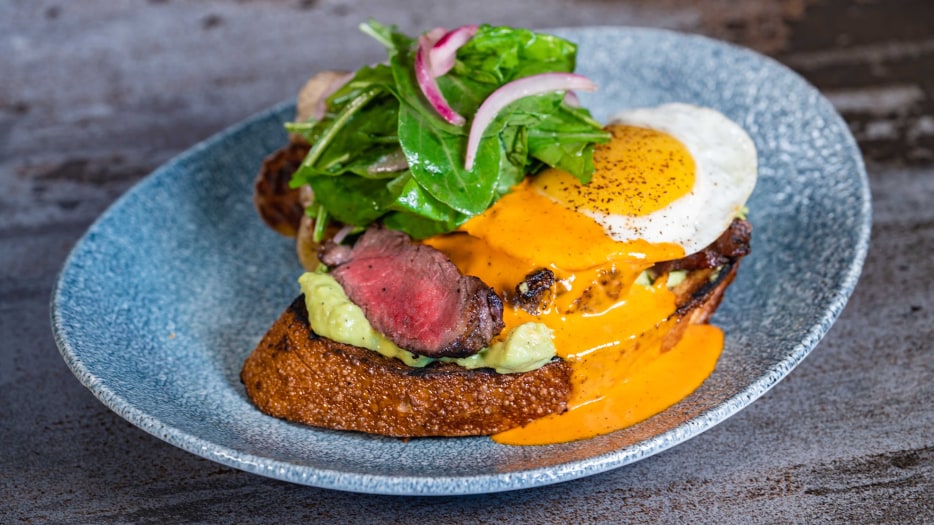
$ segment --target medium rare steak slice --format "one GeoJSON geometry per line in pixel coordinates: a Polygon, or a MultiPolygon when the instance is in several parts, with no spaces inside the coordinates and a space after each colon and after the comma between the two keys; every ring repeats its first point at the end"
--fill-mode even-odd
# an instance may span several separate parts
{"type": "Polygon", "coordinates": [[[324,244],[319,253],[320,260],[331,268],[331,275],[341,284],[351,301],[360,306],[370,323],[379,331],[399,346],[416,354],[434,357],[463,357],[471,355],[488,346],[492,338],[503,329],[503,304],[494,291],[477,277],[462,275],[453,263],[441,252],[431,247],[415,243],[404,233],[372,226],[365,231],[352,247],[330,243],[324,244]]]}

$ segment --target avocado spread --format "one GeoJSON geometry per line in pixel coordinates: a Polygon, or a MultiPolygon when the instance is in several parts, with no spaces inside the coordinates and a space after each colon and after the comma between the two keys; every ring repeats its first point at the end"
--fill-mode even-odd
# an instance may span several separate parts
{"type": "MultiPolygon", "coordinates": [[[[305,272],[298,280],[304,294],[311,328],[316,333],[331,340],[375,351],[387,357],[396,358],[413,367],[423,367],[436,360],[429,357],[419,356],[399,347],[374,329],[367,320],[361,308],[351,302],[340,285],[332,276],[322,272],[305,272]]],[[[469,369],[482,368],[491,368],[500,373],[527,372],[541,367],[553,358],[556,352],[551,336],[551,330],[542,323],[529,322],[514,328],[502,341],[497,342],[474,355],[464,358],[442,358],[447,362],[452,362],[469,369]]]]}

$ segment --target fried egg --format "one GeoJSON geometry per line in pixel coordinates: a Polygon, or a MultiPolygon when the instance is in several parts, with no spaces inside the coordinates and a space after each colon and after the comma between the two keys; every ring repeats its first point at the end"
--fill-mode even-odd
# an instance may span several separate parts
{"type": "Polygon", "coordinates": [[[679,103],[622,112],[613,116],[608,127],[614,138],[607,147],[598,147],[594,153],[595,172],[593,180],[585,186],[561,170],[548,170],[535,179],[534,185],[561,204],[594,218],[614,240],[628,242],[640,239],[652,243],[673,243],[681,246],[686,254],[697,252],[717,239],[743,207],[755,186],[757,175],[757,157],[753,141],[741,127],[714,109],[679,103]]]}
{"type": "Polygon", "coordinates": [[[713,369],[722,347],[722,332],[711,326],[692,326],[674,351],[662,350],[661,340],[677,321],[677,297],[667,285],[667,275],[646,283],[640,278],[657,262],[675,260],[703,249],[721,235],[744,206],[756,183],[756,153],[752,139],[737,125],[715,110],[684,104],[671,104],[628,111],[615,115],[608,126],[612,141],[595,145],[593,179],[586,185],[561,170],[549,169],[528,178],[481,215],[471,218],[458,232],[425,241],[448,255],[463,273],[479,277],[504,298],[504,334],[526,322],[542,323],[551,330],[557,355],[571,362],[573,391],[566,414],[542,419],[493,439],[510,444],[540,444],[578,439],[618,429],[666,408],[698,386],[713,369]],[[551,269],[557,282],[548,307],[531,314],[516,306],[510,297],[529,272],[543,268],[551,269]],[[655,381],[653,388],[634,387],[642,381],[655,381]]]}

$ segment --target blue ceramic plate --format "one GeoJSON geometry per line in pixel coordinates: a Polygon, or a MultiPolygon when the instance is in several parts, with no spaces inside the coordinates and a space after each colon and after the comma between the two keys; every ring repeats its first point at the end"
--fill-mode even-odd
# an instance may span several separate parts
{"type": "Polygon", "coordinates": [[[581,99],[601,120],[623,108],[681,101],[714,107],[741,124],[756,141],[760,157],[760,179],[749,204],[755,246],[714,319],[726,332],[726,348],[715,372],[699,390],[676,406],[632,428],[584,441],[543,447],[509,447],[481,438],[403,440],[310,428],[264,416],[248,401],[237,375],[246,356],[298,291],[295,280],[300,273],[292,241],[274,234],[256,217],[251,200],[251,182],[263,158],[287,140],[281,124],[293,114],[291,104],[278,106],[199,144],[151,174],[119,200],[86,233],[65,263],[52,299],[52,323],[62,355],[79,380],[112,410],[146,431],[185,450],[238,469],[301,484],[368,493],[446,495],[494,492],[539,486],[603,472],[648,457],[705,431],[754,401],[786,375],[810,352],[840,313],[857,280],[867,248],[871,221],[868,185],[859,150],[841,117],[814,88],[785,67],[752,52],[705,38],[655,30],[615,28],[579,28],[554,31],[580,44],[579,71],[598,82],[600,90],[581,99]]]}

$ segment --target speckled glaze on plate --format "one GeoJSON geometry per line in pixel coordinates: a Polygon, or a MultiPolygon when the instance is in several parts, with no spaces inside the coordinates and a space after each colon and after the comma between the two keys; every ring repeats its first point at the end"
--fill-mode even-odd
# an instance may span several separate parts
{"type": "Polygon", "coordinates": [[[791,371],[812,350],[840,313],[858,278],[868,245],[871,218],[869,190],[861,155],[843,120],[817,91],[789,69],[750,51],[701,37],[656,30],[620,28],[578,28],[552,31],[579,43],[579,71],[597,81],[601,90],[580,97],[600,120],[621,109],[679,101],[714,107],[741,124],[754,137],[760,156],[760,180],[749,203],[754,252],[745,261],[714,321],[726,330],[726,348],[715,372],[696,393],[663,413],[628,429],[585,441],[541,447],[503,447],[486,438],[400,440],[304,427],[265,416],[250,404],[238,379],[242,361],[298,291],[295,281],[300,272],[292,243],[263,226],[252,208],[251,182],[263,157],[286,141],[282,123],[292,115],[292,104],[279,105],[196,146],[154,172],[116,202],[85,234],[66,262],[52,297],[52,326],[63,357],[78,379],[112,410],[149,433],[190,452],[245,471],[302,484],[357,492],[408,495],[448,495],[496,492],[544,485],[603,472],[655,454],[705,431],[751,403],[791,371]]]}

